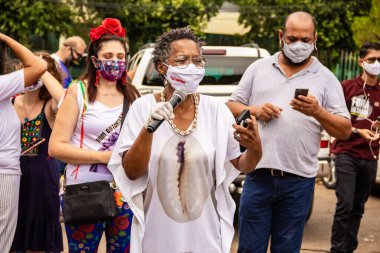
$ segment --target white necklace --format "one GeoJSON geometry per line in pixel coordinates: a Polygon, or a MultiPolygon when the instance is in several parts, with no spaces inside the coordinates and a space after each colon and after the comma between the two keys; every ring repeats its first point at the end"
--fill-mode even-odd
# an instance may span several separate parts
{"type": "MultiPolygon", "coordinates": [[[[183,131],[177,128],[178,127],[174,124],[173,120],[168,120],[169,123],[171,127],[174,131],[177,134],[181,136],[186,136],[188,135],[196,129],[198,117],[198,111],[199,101],[198,97],[196,93],[193,93],[194,103],[194,118],[192,122],[187,130],[183,131]]],[[[161,102],[165,102],[165,98],[166,86],[163,91],[161,93],[161,102]]]]}

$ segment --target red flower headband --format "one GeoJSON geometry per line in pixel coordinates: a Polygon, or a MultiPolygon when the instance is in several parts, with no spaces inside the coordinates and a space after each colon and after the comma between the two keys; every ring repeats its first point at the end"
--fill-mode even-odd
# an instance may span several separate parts
{"type": "Polygon", "coordinates": [[[111,18],[107,18],[103,20],[102,24],[95,28],[91,28],[90,31],[89,35],[92,42],[96,41],[97,40],[101,37],[106,34],[111,34],[124,38],[125,36],[125,30],[122,26],[120,21],[117,19],[111,18]]]}

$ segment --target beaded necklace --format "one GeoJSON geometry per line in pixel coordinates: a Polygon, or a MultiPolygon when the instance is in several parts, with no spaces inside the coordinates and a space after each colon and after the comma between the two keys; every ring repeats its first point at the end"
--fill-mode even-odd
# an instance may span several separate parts
{"type": "MultiPolygon", "coordinates": [[[[198,97],[196,93],[193,93],[194,103],[194,108],[195,113],[194,114],[194,118],[192,122],[187,130],[183,131],[177,128],[178,127],[174,124],[173,120],[168,120],[169,123],[171,127],[174,131],[177,134],[181,136],[186,136],[193,132],[195,129],[197,125],[198,115],[198,111],[199,101],[198,97]]],[[[161,93],[161,102],[165,102],[165,98],[166,86],[163,91],[161,93]]]]}

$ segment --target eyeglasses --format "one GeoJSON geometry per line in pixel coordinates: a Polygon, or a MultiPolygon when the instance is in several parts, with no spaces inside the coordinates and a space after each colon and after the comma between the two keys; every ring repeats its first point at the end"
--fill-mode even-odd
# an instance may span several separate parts
{"type": "Polygon", "coordinates": [[[184,56],[183,57],[181,56],[182,57],[170,58],[167,59],[174,59],[174,66],[175,66],[182,69],[187,68],[191,62],[198,68],[204,68],[206,63],[206,58],[202,56],[198,57],[193,57],[192,59],[188,57],[184,56]]]}
{"type": "Polygon", "coordinates": [[[375,63],[376,59],[380,64],[380,57],[369,57],[371,58],[363,59],[366,61],[371,64],[374,63],[375,63]]]}
{"type": "Polygon", "coordinates": [[[77,54],[78,58],[79,61],[83,56],[84,55],[79,53],[72,47],[70,47],[72,54],[73,56],[73,52],[77,54]]]}

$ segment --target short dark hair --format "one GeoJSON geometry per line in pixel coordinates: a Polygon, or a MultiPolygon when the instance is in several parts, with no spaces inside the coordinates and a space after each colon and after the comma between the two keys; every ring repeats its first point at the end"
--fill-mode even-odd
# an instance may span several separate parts
{"type": "Polygon", "coordinates": [[[205,43],[201,38],[197,37],[191,29],[190,26],[185,27],[173,29],[166,32],[156,39],[153,53],[153,61],[156,69],[159,62],[165,62],[170,54],[171,50],[170,46],[172,42],[183,39],[188,39],[193,41],[197,44],[200,49],[205,43]]]}
{"type": "Polygon", "coordinates": [[[361,58],[361,59],[366,57],[370,50],[380,50],[380,44],[376,42],[366,42],[364,43],[363,43],[359,50],[359,58],[361,58]]]}
{"type": "Polygon", "coordinates": [[[287,22],[289,17],[294,14],[298,12],[299,13],[303,13],[309,15],[312,20],[314,28],[314,34],[316,31],[316,21],[314,17],[315,16],[313,16],[309,13],[305,11],[299,11],[291,13],[285,17],[283,25],[283,29],[282,27],[284,34],[286,29],[286,24],[287,22]]]}

